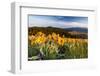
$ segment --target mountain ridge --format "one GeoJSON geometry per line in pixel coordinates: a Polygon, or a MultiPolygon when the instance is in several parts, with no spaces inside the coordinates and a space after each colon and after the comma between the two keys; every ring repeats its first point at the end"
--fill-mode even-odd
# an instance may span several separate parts
{"type": "Polygon", "coordinates": [[[38,32],[40,31],[46,34],[46,35],[51,34],[54,32],[57,34],[60,34],[58,35],[63,36],[64,34],[65,37],[72,38],[78,38],[87,39],[88,37],[87,31],[89,30],[82,28],[83,29],[79,28],[72,28],[74,29],[70,28],[65,28],[61,29],[63,28],[51,27],[29,27],[28,30],[28,34],[31,35],[33,34],[34,35],[38,32]],[[84,30],[85,30],[85,31],[84,32],[84,30]]]}

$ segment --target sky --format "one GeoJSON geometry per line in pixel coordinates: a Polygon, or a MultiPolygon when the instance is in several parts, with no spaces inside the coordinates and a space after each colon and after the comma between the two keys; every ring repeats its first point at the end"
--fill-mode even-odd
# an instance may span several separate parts
{"type": "Polygon", "coordinates": [[[28,21],[29,24],[27,25],[30,27],[38,26],[39,27],[49,27],[47,26],[62,28],[69,28],[76,27],[87,28],[88,26],[88,17],[84,17],[74,16],[53,16],[39,15],[29,15],[28,18],[29,23],[28,21]]]}

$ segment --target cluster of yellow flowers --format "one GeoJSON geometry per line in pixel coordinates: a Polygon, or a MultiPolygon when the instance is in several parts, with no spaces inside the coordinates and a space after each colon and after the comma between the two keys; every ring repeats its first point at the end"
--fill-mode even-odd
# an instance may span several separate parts
{"type": "Polygon", "coordinates": [[[45,34],[41,33],[43,32],[39,32],[35,35],[33,35],[29,36],[29,40],[31,41],[31,45],[37,44],[41,44],[45,42],[46,41],[46,37],[45,34]]]}
{"type": "Polygon", "coordinates": [[[87,42],[87,40],[85,39],[75,39],[62,37],[58,34],[54,33],[50,34],[46,36],[44,33],[40,32],[36,33],[38,34],[33,35],[29,35],[29,40],[31,41],[31,45],[37,44],[41,44],[47,42],[49,40],[53,41],[58,44],[63,46],[65,42],[70,43],[72,43],[75,42],[73,43],[78,42],[85,42],[83,41],[87,42]]]}
{"type": "Polygon", "coordinates": [[[59,36],[59,34],[53,33],[51,35],[50,33],[47,37],[47,39],[52,40],[60,45],[63,45],[65,43],[65,39],[64,38],[59,36]]]}

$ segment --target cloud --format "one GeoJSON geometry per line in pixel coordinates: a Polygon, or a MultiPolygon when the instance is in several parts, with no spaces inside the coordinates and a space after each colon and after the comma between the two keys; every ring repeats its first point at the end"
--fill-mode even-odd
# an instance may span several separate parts
{"type": "Polygon", "coordinates": [[[67,22],[66,21],[65,26],[74,27],[82,27],[87,28],[88,25],[84,23],[74,22],[67,22]]]}
{"type": "Polygon", "coordinates": [[[87,28],[88,24],[83,23],[79,22],[74,22],[76,21],[72,22],[74,21],[62,21],[49,19],[35,18],[33,18],[29,20],[29,27],[37,26],[40,27],[48,27],[49,26],[61,28],[65,28],[78,27],[82,27],[87,28]]]}

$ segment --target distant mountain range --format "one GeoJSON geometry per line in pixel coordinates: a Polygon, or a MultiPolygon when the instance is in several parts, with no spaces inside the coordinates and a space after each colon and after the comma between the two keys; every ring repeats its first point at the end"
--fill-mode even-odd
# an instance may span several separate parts
{"type": "Polygon", "coordinates": [[[64,30],[72,32],[72,31],[77,32],[81,32],[88,33],[88,28],[76,27],[64,28],[52,27],[50,26],[45,28],[53,28],[60,29],[64,29],[64,30]]]}
{"type": "Polygon", "coordinates": [[[70,28],[65,28],[65,30],[70,31],[82,32],[87,33],[88,31],[88,29],[86,28],[77,27],[74,27],[70,28]]]}

